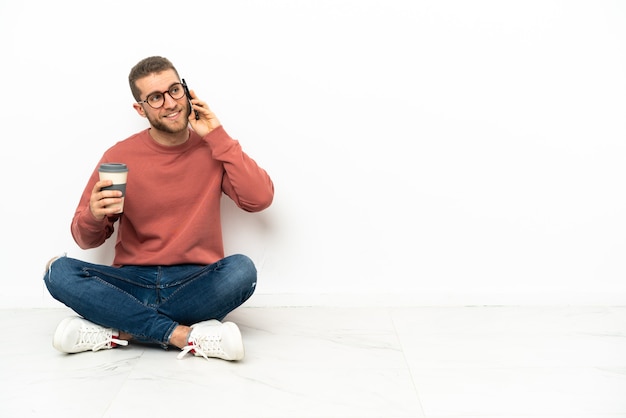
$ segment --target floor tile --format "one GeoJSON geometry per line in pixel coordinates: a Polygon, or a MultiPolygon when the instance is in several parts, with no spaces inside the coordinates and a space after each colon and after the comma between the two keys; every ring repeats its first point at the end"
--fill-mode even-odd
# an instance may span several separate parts
{"type": "Polygon", "coordinates": [[[68,355],[57,352],[50,343],[57,323],[72,312],[67,309],[0,310],[0,326],[5,331],[0,338],[0,417],[103,417],[191,415],[248,418],[258,417],[447,418],[626,418],[626,307],[414,307],[393,308],[321,307],[242,307],[226,318],[240,325],[247,357],[238,363],[189,356],[177,361],[178,350],[133,344],[118,349],[68,355]]]}
{"type": "Polygon", "coordinates": [[[600,418],[608,414],[626,414],[626,374],[615,370],[606,370],[591,368],[551,368],[543,368],[421,369],[413,369],[413,374],[426,417],[468,416],[477,417],[512,416],[524,415],[533,416],[571,417],[584,416],[600,418]]]}

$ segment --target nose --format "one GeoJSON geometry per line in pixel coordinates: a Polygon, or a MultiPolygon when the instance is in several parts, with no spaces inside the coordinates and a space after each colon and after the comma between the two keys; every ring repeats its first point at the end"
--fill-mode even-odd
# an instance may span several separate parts
{"type": "Polygon", "coordinates": [[[170,96],[169,92],[164,94],[164,102],[163,106],[167,108],[172,108],[176,106],[177,105],[177,101],[170,96]]]}

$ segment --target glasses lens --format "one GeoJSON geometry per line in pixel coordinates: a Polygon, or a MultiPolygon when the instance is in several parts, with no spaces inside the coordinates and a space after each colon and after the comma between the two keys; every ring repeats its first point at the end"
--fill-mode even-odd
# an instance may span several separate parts
{"type": "MultiPolygon", "coordinates": [[[[157,109],[163,106],[165,100],[164,93],[153,93],[147,97],[146,102],[153,108],[157,109]]],[[[177,83],[172,85],[169,89],[167,93],[175,100],[181,99],[185,94],[184,88],[181,83],[177,83]]]]}
{"type": "Polygon", "coordinates": [[[172,85],[168,91],[171,97],[176,100],[182,98],[185,94],[182,84],[178,83],[173,85],[172,85]]]}
{"type": "Polygon", "coordinates": [[[164,101],[164,97],[162,93],[155,93],[150,95],[149,95],[146,100],[147,103],[152,107],[156,109],[161,107],[163,105],[164,101]]]}

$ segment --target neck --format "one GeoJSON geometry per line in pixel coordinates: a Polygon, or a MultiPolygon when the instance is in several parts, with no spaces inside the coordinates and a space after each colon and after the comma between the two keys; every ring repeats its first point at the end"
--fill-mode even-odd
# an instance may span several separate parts
{"type": "Polygon", "coordinates": [[[188,129],[184,129],[184,130],[180,132],[174,133],[167,132],[156,129],[152,127],[149,132],[152,138],[158,143],[162,145],[169,146],[174,146],[179,145],[185,143],[189,139],[190,133],[188,129]]]}

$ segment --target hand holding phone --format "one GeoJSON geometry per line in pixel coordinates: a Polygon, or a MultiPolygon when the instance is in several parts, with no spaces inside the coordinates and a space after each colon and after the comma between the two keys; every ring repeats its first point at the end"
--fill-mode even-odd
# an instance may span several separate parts
{"type": "MultiPolygon", "coordinates": [[[[182,83],[184,90],[189,102],[190,106],[190,112],[192,108],[191,101],[192,97],[191,96],[187,85],[184,79],[182,79],[182,83]]],[[[199,120],[199,116],[198,111],[194,109],[195,117],[196,120],[199,120]]]]}

